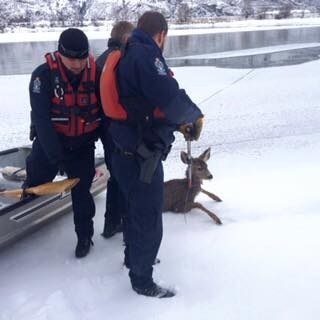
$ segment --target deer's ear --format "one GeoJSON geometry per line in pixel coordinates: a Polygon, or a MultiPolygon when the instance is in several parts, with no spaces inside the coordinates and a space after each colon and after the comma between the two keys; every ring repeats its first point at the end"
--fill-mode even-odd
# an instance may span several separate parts
{"type": "Polygon", "coordinates": [[[210,154],[211,148],[209,148],[203,152],[199,157],[200,159],[206,162],[209,160],[210,156],[210,154]]]}
{"type": "Polygon", "coordinates": [[[188,164],[188,156],[186,152],[182,151],[181,150],[180,157],[183,163],[188,164]]]}

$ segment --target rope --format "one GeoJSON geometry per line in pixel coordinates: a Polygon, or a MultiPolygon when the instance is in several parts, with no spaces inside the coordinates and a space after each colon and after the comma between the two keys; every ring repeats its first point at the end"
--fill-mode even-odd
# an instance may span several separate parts
{"type": "Polygon", "coordinates": [[[185,200],[184,213],[184,218],[185,224],[187,224],[186,213],[186,207],[187,201],[191,188],[189,187],[189,183],[188,181],[187,191],[185,200]]]}
{"type": "Polygon", "coordinates": [[[188,162],[187,175],[187,191],[185,199],[184,212],[184,217],[185,223],[187,223],[186,216],[186,207],[188,199],[189,194],[192,187],[192,165],[191,146],[191,142],[189,139],[187,142],[187,158],[188,162]]]}
{"type": "Polygon", "coordinates": [[[229,88],[245,78],[251,73],[256,70],[254,69],[252,69],[244,75],[233,81],[232,83],[221,89],[220,89],[204,99],[200,102],[197,104],[200,105],[209,100],[215,96],[229,88]]]}

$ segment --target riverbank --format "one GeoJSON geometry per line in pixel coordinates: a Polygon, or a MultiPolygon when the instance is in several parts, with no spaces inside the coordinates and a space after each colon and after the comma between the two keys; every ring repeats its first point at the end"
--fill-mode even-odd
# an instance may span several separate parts
{"type": "MultiPolygon", "coordinates": [[[[320,17],[314,18],[297,18],[276,20],[272,19],[264,20],[248,20],[238,21],[222,22],[203,24],[174,25],[170,25],[168,35],[171,36],[201,34],[223,33],[244,31],[263,30],[281,29],[304,28],[320,26],[320,17]]],[[[37,28],[33,29],[21,28],[17,28],[9,32],[0,34],[0,43],[19,42],[56,41],[64,28],[58,28],[37,28]]],[[[113,22],[108,20],[104,25],[97,27],[92,26],[80,28],[87,34],[89,39],[105,39],[109,37],[113,22]]]]}

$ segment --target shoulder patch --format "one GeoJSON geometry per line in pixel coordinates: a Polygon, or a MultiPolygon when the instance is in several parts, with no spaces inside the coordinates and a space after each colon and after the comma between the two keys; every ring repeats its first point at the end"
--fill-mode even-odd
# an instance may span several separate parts
{"type": "Polygon", "coordinates": [[[40,93],[41,89],[40,91],[41,86],[41,82],[39,78],[40,77],[36,77],[33,82],[32,92],[35,93],[40,93]]]}
{"type": "Polygon", "coordinates": [[[154,63],[154,64],[159,75],[167,75],[167,73],[163,62],[157,57],[156,56],[154,63]]]}

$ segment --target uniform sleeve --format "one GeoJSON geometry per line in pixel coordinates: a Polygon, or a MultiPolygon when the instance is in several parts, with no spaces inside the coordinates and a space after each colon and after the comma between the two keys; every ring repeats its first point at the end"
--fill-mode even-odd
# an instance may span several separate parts
{"type": "Polygon", "coordinates": [[[137,70],[139,77],[140,86],[142,95],[150,101],[152,105],[159,108],[166,115],[166,119],[172,124],[179,125],[186,123],[191,123],[197,120],[202,114],[200,110],[192,101],[183,89],[180,89],[178,83],[170,74],[169,70],[162,58],[163,57],[151,56],[146,55],[137,60],[137,70]]]}
{"type": "Polygon", "coordinates": [[[64,152],[58,136],[53,127],[50,114],[51,99],[50,73],[37,68],[32,75],[29,86],[30,101],[32,112],[32,117],[36,130],[39,141],[50,162],[54,164],[64,161],[64,152]]]}

